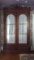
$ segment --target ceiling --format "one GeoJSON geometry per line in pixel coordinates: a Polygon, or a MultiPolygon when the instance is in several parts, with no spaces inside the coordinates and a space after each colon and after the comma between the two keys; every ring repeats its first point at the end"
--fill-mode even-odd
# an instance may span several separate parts
{"type": "Polygon", "coordinates": [[[27,7],[32,7],[33,9],[34,5],[34,0],[0,0],[0,7],[5,7],[15,5],[23,6],[24,8],[24,6],[27,7]]]}

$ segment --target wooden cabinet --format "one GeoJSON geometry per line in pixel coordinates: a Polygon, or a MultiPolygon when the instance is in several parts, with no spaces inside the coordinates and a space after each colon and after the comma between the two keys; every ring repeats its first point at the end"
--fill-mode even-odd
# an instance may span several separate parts
{"type": "Polygon", "coordinates": [[[27,51],[27,54],[30,50],[30,9],[29,8],[21,7],[8,7],[4,9],[4,47],[5,51],[12,53],[26,53],[27,51]]]}

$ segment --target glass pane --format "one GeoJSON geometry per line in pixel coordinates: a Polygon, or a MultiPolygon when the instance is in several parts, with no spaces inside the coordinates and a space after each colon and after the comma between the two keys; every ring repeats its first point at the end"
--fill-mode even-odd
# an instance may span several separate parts
{"type": "Polygon", "coordinates": [[[34,14],[32,14],[32,45],[31,49],[34,50],[34,14]]]}
{"type": "Polygon", "coordinates": [[[7,34],[7,43],[15,43],[15,35],[13,34],[14,35],[7,34]]]}
{"type": "Polygon", "coordinates": [[[12,34],[16,33],[15,32],[15,25],[7,25],[7,33],[12,34]]]}
{"type": "Polygon", "coordinates": [[[27,43],[27,35],[19,35],[19,43],[27,43]]]}
{"type": "Polygon", "coordinates": [[[7,19],[7,23],[5,24],[14,24],[15,22],[15,16],[11,14],[9,15],[8,15],[7,19]]]}
{"type": "Polygon", "coordinates": [[[23,14],[22,13],[19,17],[19,43],[27,43],[27,16],[23,14]]]}
{"type": "Polygon", "coordinates": [[[7,39],[7,43],[15,43],[15,16],[11,14],[12,15],[8,15],[7,17],[6,24],[6,29],[7,39]]]}
{"type": "Polygon", "coordinates": [[[22,13],[19,17],[19,23],[23,24],[21,23],[27,23],[27,16],[23,14],[22,13]]]}
{"type": "Polygon", "coordinates": [[[19,25],[19,34],[26,33],[27,33],[27,24],[23,25],[19,25]]]}

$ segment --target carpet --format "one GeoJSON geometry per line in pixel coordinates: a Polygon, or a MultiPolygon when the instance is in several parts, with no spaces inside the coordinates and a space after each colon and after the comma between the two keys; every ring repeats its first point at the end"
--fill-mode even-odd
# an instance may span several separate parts
{"type": "Polygon", "coordinates": [[[19,54],[20,60],[34,60],[34,54],[19,54]]]}

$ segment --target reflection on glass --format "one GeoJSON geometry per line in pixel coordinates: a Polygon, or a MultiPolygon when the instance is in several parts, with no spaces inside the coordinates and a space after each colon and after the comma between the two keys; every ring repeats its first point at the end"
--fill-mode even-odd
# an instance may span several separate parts
{"type": "Polygon", "coordinates": [[[7,25],[7,33],[12,34],[16,33],[15,32],[15,25],[7,25]]]}
{"type": "Polygon", "coordinates": [[[19,25],[19,33],[23,34],[21,33],[27,33],[27,24],[23,24],[25,25],[19,25]]]}
{"type": "Polygon", "coordinates": [[[19,35],[19,43],[27,43],[27,35],[19,35]]]}
{"type": "Polygon", "coordinates": [[[27,43],[27,16],[23,14],[22,13],[19,17],[19,42],[20,44],[25,43],[27,43]]]}
{"type": "Polygon", "coordinates": [[[19,22],[20,24],[25,23],[27,23],[27,16],[23,14],[22,13],[19,17],[19,22]]]}
{"type": "Polygon", "coordinates": [[[7,34],[7,43],[15,43],[15,35],[13,35],[7,34]]]}
{"type": "Polygon", "coordinates": [[[7,23],[5,24],[15,24],[15,16],[11,14],[12,15],[8,15],[7,19],[7,23]]]}
{"type": "Polygon", "coordinates": [[[7,18],[6,23],[6,27],[7,31],[6,29],[7,33],[7,43],[15,43],[15,16],[11,14],[12,15],[8,15],[7,18]]]}

